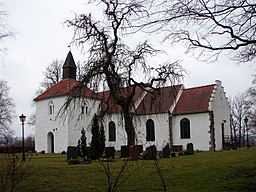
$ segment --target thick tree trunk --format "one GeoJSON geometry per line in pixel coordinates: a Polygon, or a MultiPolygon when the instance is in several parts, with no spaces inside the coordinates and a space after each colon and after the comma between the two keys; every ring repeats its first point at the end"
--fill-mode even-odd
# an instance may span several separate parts
{"type": "Polygon", "coordinates": [[[128,110],[123,108],[124,121],[125,125],[125,130],[127,134],[127,145],[130,146],[135,145],[135,131],[133,123],[133,115],[129,112],[129,108],[128,110]]]}

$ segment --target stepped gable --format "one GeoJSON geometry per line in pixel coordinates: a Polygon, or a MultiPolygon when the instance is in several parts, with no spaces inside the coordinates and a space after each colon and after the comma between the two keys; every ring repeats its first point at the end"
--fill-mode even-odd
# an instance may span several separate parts
{"type": "Polygon", "coordinates": [[[209,85],[197,87],[192,88],[184,89],[178,101],[176,106],[173,111],[173,115],[183,114],[196,113],[205,112],[209,111],[209,104],[211,97],[212,94],[215,88],[216,84],[213,84],[209,85]]]}
{"type": "Polygon", "coordinates": [[[179,92],[183,85],[179,84],[181,85],[167,86],[169,87],[162,87],[158,90],[160,91],[156,91],[153,93],[147,92],[143,99],[140,103],[136,110],[136,113],[139,114],[151,114],[168,112],[171,107],[175,102],[175,100],[179,92]]]}
{"type": "MultiPolygon", "coordinates": [[[[111,113],[121,113],[122,111],[122,110],[121,106],[116,104],[113,99],[113,98],[110,97],[110,91],[99,92],[99,97],[103,100],[102,105],[102,110],[106,110],[107,108],[107,104],[105,103],[108,103],[109,107],[108,112],[111,113]]],[[[137,102],[141,97],[143,93],[143,91],[140,87],[136,86],[135,91],[135,95],[133,97],[132,102],[135,107],[136,107],[137,102]]],[[[132,88],[130,87],[126,87],[121,89],[121,94],[126,98],[130,93],[131,95],[132,88]]],[[[132,111],[133,111],[133,108],[129,109],[132,111]]]]}
{"type": "MultiPolygon", "coordinates": [[[[74,79],[64,79],[54,85],[33,100],[38,101],[50,98],[56,97],[63,96],[75,93],[74,88],[79,85],[79,82],[74,79]]],[[[81,94],[85,97],[93,98],[97,98],[96,93],[95,93],[91,90],[89,88],[85,87],[83,91],[85,93],[81,94]]]]}

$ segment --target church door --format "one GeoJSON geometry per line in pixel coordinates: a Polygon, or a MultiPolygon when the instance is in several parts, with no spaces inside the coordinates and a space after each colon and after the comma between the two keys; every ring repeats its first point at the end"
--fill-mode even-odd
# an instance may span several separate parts
{"type": "Polygon", "coordinates": [[[49,132],[47,136],[47,153],[54,153],[54,136],[52,132],[49,132]]]}

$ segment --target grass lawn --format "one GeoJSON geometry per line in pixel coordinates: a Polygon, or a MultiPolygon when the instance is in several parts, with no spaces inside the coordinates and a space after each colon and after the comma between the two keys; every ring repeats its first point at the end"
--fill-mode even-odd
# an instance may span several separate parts
{"type": "MultiPolygon", "coordinates": [[[[159,160],[160,167],[166,183],[167,191],[178,192],[197,191],[207,192],[232,191],[251,192],[256,191],[256,148],[214,152],[199,152],[192,156],[183,156],[172,158],[159,160]]],[[[72,165],[67,163],[65,155],[53,154],[40,154],[37,156],[27,157],[27,161],[30,161],[31,169],[31,175],[22,182],[18,184],[15,191],[31,191],[44,192],[48,191],[59,192],[74,191],[78,192],[89,191],[107,191],[107,178],[103,171],[103,166],[95,161],[90,164],[82,164],[72,165]]],[[[153,160],[141,160],[139,161],[130,161],[127,165],[128,170],[124,172],[124,176],[120,178],[125,180],[117,191],[136,191],[140,192],[157,191],[163,191],[162,185],[153,160]],[[132,171],[135,171],[131,177],[125,179],[132,171]]],[[[118,157],[115,162],[109,163],[104,163],[105,166],[109,165],[112,180],[113,182],[124,162],[118,157]]],[[[4,159],[0,158],[1,162],[4,159]]]]}

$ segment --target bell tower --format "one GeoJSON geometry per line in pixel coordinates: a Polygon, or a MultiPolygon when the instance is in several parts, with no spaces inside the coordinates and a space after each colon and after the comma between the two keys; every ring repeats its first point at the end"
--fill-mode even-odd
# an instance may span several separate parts
{"type": "Polygon", "coordinates": [[[73,56],[70,50],[66,58],[66,59],[62,68],[63,68],[63,79],[68,79],[68,78],[72,79],[76,79],[76,68],[77,68],[75,63],[74,60],[73,56]]]}

